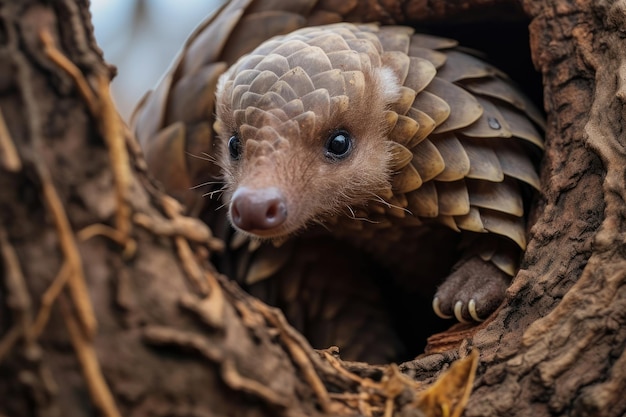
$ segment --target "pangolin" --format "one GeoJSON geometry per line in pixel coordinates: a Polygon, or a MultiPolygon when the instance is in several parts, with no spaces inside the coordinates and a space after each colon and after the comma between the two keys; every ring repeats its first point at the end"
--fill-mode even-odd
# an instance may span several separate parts
{"type": "MultiPolygon", "coordinates": [[[[228,239],[235,255],[230,272],[268,301],[285,305],[285,315],[319,348],[331,343],[344,347],[359,325],[373,329],[348,359],[391,360],[403,349],[380,295],[379,276],[394,282],[393,290],[408,294],[398,311],[423,311],[415,292],[430,297],[436,314],[463,322],[484,320],[500,303],[525,246],[525,188],[539,188],[535,162],[542,148],[540,113],[502,72],[458,47],[456,41],[417,33],[411,27],[341,23],[301,28],[263,42],[226,69],[224,63],[212,64],[216,56],[197,59],[199,49],[191,42],[182,56],[176,69],[190,72],[177,85],[197,85],[190,98],[174,89],[170,102],[201,103],[205,111],[201,133],[207,133],[215,93],[215,142],[204,149],[192,146],[190,152],[203,153],[213,163],[206,168],[221,210],[208,216],[208,222],[228,239]],[[363,353],[363,346],[382,338],[392,341],[389,348],[363,353]],[[450,273],[435,292],[432,279],[450,273]],[[315,316],[333,323],[307,321],[303,316],[315,316]],[[236,233],[224,223],[226,216],[236,233]]],[[[172,190],[173,165],[163,170],[155,149],[182,147],[181,126],[171,112],[185,120],[184,110],[169,106],[169,127],[155,136],[149,113],[178,74],[174,71],[137,111],[134,123],[152,169],[172,190]]],[[[215,22],[193,35],[198,39],[215,35],[215,22]]]]}

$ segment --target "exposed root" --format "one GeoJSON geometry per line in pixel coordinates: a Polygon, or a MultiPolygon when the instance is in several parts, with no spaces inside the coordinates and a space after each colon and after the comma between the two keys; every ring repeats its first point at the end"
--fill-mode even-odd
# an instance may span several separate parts
{"type": "MultiPolygon", "coordinates": [[[[44,296],[37,322],[33,325],[31,307],[30,296],[25,284],[21,295],[13,288],[21,274],[18,263],[12,264],[10,253],[12,248],[3,229],[2,237],[5,241],[0,244],[6,270],[6,281],[11,287],[8,291],[11,296],[18,300],[14,327],[0,344],[6,353],[23,335],[27,349],[34,346],[35,339],[41,332],[48,320],[50,309],[67,283],[73,308],[69,306],[67,300],[60,304],[70,337],[78,357],[96,406],[108,417],[120,416],[100,371],[92,341],[97,329],[97,323],[87,289],[82,262],[75,236],[60,196],[53,182],[51,173],[42,155],[45,153],[42,129],[44,122],[31,79],[31,68],[23,55],[18,53],[13,56],[13,61],[19,81],[21,98],[30,112],[26,119],[28,132],[34,148],[28,157],[40,183],[43,203],[52,219],[64,260],[62,269],[44,296]]],[[[57,50],[50,47],[51,35],[42,34],[42,39],[47,46],[46,54],[57,64],[76,79],[80,79],[80,71],[57,50]]],[[[40,368],[42,381],[48,392],[54,392],[54,382],[46,368],[40,368]]],[[[87,105],[95,112],[94,99],[86,84],[79,81],[78,87],[86,97],[87,105]]],[[[3,142],[10,139],[9,135],[4,135],[3,142]]],[[[7,144],[3,143],[3,153],[7,148],[7,144]]]]}
{"type": "Polygon", "coordinates": [[[364,387],[368,386],[373,388],[376,387],[376,383],[370,379],[360,377],[357,375],[349,371],[342,365],[340,360],[334,357],[328,349],[323,351],[318,351],[327,362],[339,373],[344,377],[364,387]]]}
{"type": "Polygon", "coordinates": [[[12,172],[16,172],[20,170],[22,166],[22,164],[13,141],[6,125],[3,114],[0,109],[0,166],[6,170],[12,172]]]}
{"type": "Polygon", "coordinates": [[[7,331],[2,339],[0,339],[0,364],[5,356],[11,351],[13,347],[17,342],[23,333],[22,327],[17,324],[15,324],[7,331]]]}
{"type": "Polygon", "coordinates": [[[70,264],[66,262],[63,265],[61,269],[51,284],[42,296],[40,302],[40,308],[30,332],[34,339],[38,338],[45,327],[48,321],[52,307],[68,280],[71,274],[70,264]]]}
{"type": "Polygon", "coordinates": [[[317,397],[322,410],[327,413],[337,413],[338,410],[332,405],[337,403],[332,401],[330,395],[316,371],[311,360],[306,353],[307,348],[302,346],[297,338],[292,335],[293,331],[286,322],[282,314],[277,314],[276,309],[270,307],[258,300],[252,299],[254,307],[258,310],[269,323],[278,329],[281,338],[293,360],[302,371],[305,379],[308,383],[317,397]]]}
{"type": "Polygon", "coordinates": [[[109,81],[103,74],[99,74],[97,80],[97,86],[98,96],[100,99],[101,111],[99,120],[103,136],[108,146],[112,170],[115,182],[116,197],[118,202],[116,216],[116,227],[128,243],[131,228],[131,210],[129,202],[130,196],[130,189],[132,178],[130,168],[128,152],[126,148],[125,132],[124,125],[115,107],[110,94],[109,81]]]}
{"type": "Polygon", "coordinates": [[[111,393],[102,374],[98,359],[91,339],[86,336],[79,326],[67,303],[60,299],[59,305],[64,320],[73,346],[81,366],[90,394],[91,399],[104,416],[109,417],[121,417],[111,393]]]}
{"type": "Polygon", "coordinates": [[[237,370],[234,361],[228,358],[222,362],[221,373],[224,380],[231,388],[246,392],[260,398],[268,404],[278,408],[287,408],[289,404],[271,389],[256,381],[242,376],[237,370]]]}
{"type": "Polygon", "coordinates": [[[319,351],[325,360],[338,372],[343,376],[358,384],[359,393],[352,396],[341,398],[353,408],[358,408],[363,415],[370,417],[382,413],[386,417],[393,415],[395,400],[406,388],[414,392],[422,388],[420,383],[412,380],[405,375],[401,373],[397,366],[392,364],[386,367],[384,376],[380,382],[367,378],[362,378],[344,368],[341,361],[336,358],[328,351],[319,351]]]}
{"type": "Polygon", "coordinates": [[[83,97],[91,113],[95,115],[99,114],[100,108],[98,101],[94,95],[92,90],[80,69],[63,54],[55,45],[52,35],[46,30],[42,30],[40,33],[40,38],[43,44],[46,56],[73,79],[80,93],[83,97]]]}
{"type": "Polygon", "coordinates": [[[211,232],[207,225],[197,218],[188,217],[180,215],[173,217],[171,220],[167,221],[150,216],[143,213],[136,213],[133,217],[134,223],[152,232],[157,235],[170,237],[175,236],[183,236],[188,240],[200,243],[207,244],[210,250],[216,251],[220,251],[224,249],[224,245],[223,241],[213,237],[211,232]]]}
{"type": "MultiPolygon", "coordinates": [[[[70,264],[65,262],[54,280],[42,296],[40,302],[40,308],[30,331],[30,334],[33,339],[37,339],[45,327],[48,321],[52,307],[68,280],[71,274],[70,264]]],[[[77,235],[80,241],[85,241],[95,236],[100,235],[107,237],[121,245],[125,244],[123,237],[119,231],[102,224],[94,224],[79,231],[77,235]]],[[[131,240],[132,244],[126,246],[124,255],[128,258],[136,251],[136,243],[131,240]]]]}
{"type": "Polygon", "coordinates": [[[5,285],[7,293],[7,305],[13,312],[15,316],[15,323],[9,332],[0,341],[0,361],[12,348],[22,335],[26,335],[26,341],[27,345],[32,344],[32,338],[28,337],[32,321],[32,303],[23,273],[20,266],[17,254],[8,239],[6,230],[0,226],[0,255],[5,269],[4,274],[6,281],[5,285]]]}
{"type": "Polygon", "coordinates": [[[171,327],[155,325],[148,325],[142,331],[142,339],[146,344],[156,346],[174,346],[196,352],[209,361],[216,363],[221,363],[225,360],[223,350],[215,344],[211,343],[204,337],[194,332],[186,331],[171,327]]]}
{"type": "Polygon", "coordinates": [[[423,389],[422,384],[414,381],[402,373],[397,366],[391,365],[384,367],[384,375],[380,381],[376,381],[356,375],[346,369],[340,360],[333,356],[330,350],[318,351],[321,356],[337,373],[339,377],[353,384],[359,392],[337,394],[329,393],[318,372],[319,365],[307,354],[308,346],[304,346],[304,342],[296,331],[290,328],[284,318],[276,309],[268,306],[254,298],[251,305],[254,309],[249,311],[236,303],[237,309],[241,311],[243,317],[247,317],[246,321],[253,325],[258,325],[258,320],[251,318],[253,311],[261,314],[265,320],[277,330],[278,335],[295,363],[300,369],[303,375],[315,394],[323,411],[337,415],[353,414],[355,409],[365,416],[392,416],[397,406],[396,399],[402,394],[408,392],[415,393],[415,403],[420,397],[419,391],[423,389]]]}
{"type": "Polygon", "coordinates": [[[190,245],[189,241],[205,244],[211,251],[220,251],[224,250],[224,244],[220,239],[214,238],[208,226],[197,219],[184,216],[181,207],[178,202],[169,196],[164,195],[159,199],[168,219],[160,219],[140,213],[134,215],[133,220],[136,224],[150,231],[154,234],[160,236],[173,237],[182,267],[200,294],[208,297],[199,301],[181,300],[183,306],[197,314],[208,324],[214,327],[223,327],[223,307],[225,302],[222,290],[215,276],[200,265],[190,245]]]}
{"type": "Polygon", "coordinates": [[[129,198],[131,181],[131,174],[128,153],[126,149],[126,142],[124,125],[116,110],[109,91],[109,79],[103,74],[97,74],[96,86],[97,96],[93,91],[81,70],[58,50],[50,33],[45,30],[40,33],[40,38],[44,46],[44,51],[48,58],[72,78],[89,109],[93,117],[97,120],[99,129],[108,147],[114,180],[117,203],[116,218],[115,223],[124,240],[128,245],[131,227],[129,198]]]}
{"type": "Polygon", "coordinates": [[[106,237],[115,242],[119,245],[124,248],[122,256],[126,259],[130,259],[136,253],[137,245],[135,240],[127,238],[122,232],[117,229],[112,228],[104,224],[92,224],[79,231],[77,234],[78,238],[82,241],[86,241],[98,235],[106,237]]]}
{"type": "MultiPolygon", "coordinates": [[[[203,296],[209,294],[211,288],[219,287],[215,279],[207,276],[197,261],[189,244],[190,237],[195,237],[197,232],[190,228],[187,230],[181,229],[177,229],[178,234],[174,236],[174,241],[185,272],[203,296]]],[[[161,201],[163,207],[167,215],[173,222],[184,223],[184,217],[181,213],[181,206],[172,198],[163,194],[161,201]]],[[[210,237],[210,232],[206,226],[207,231],[210,237]]],[[[212,239],[208,239],[208,243],[212,239]]],[[[223,244],[218,247],[223,247],[223,244]]]]}
{"type": "Polygon", "coordinates": [[[187,240],[181,236],[176,236],[174,239],[178,254],[181,260],[183,268],[186,274],[193,282],[200,293],[205,296],[209,294],[209,287],[204,278],[203,270],[195,258],[195,256],[187,240]]]}
{"type": "Polygon", "coordinates": [[[40,178],[42,184],[44,199],[48,206],[54,220],[57,230],[61,246],[63,252],[70,271],[68,282],[73,303],[75,304],[79,320],[88,338],[92,339],[97,330],[97,323],[87,289],[82,262],[78,248],[70,223],[59,196],[50,178],[51,178],[45,166],[42,161],[36,160],[37,165],[39,165],[40,178]]]}
{"type": "Polygon", "coordinates": [[[180,301],[181,306],[197,315],[204,323],[216,329],[221,329],[225,326],[224,319],[224,309],[225,301],[221,287],[216,282],[216,286],[211,285],[211,290],[208,296],[202,299],[198,299],[196,296],[188,294],[182,297],[180,301]]]}

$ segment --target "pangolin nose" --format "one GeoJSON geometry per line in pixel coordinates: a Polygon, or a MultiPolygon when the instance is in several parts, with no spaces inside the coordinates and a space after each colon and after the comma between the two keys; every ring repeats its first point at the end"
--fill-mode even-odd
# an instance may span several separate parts
{"type": "Polygon", "coordinates": [[[284,223],[287,217],[287,207],[286,200],[280,189],[273,187],[254,189],[246,187],[239,187],[235,192],[232,197],[230,208],[232,221],[235,226],[245,231],[251,232],[255,230],[268,230],[279,226],[284,223]]]}

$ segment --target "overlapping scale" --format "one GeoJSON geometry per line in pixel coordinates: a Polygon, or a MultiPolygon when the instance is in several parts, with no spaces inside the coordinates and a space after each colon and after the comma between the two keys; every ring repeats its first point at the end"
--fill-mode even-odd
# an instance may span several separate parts
{"type": "Polygon", "coordinates": [[[499,182],[504,180],[504,174],[499,159],[492,146],[490,146],[488,140],[480,139],[476,140],[468,139],[464,139],[461,143],[470,161],[470,169],[466,176],[468,178],[488,181],[493,182],[499,182]]]}
{"type": "Polygon", "coordinates": [[[482,114],[483,110],[475,97],[460,87],[439,78],[434,78],[432,82],[427,86],[425,90],[440,98],[447,103],[450,108],[450,113],[448,118],[442,123],[437,125],[433,133],[444,133],[459,129],[468,126],[476,121],[482,114]]]}
{"type": "MultiPolygon", "coordinates": [[[[332,27],[307,29],[295,36],[267,42],[240,64],[243,69],[232,82],[232,101],[240,110],[253,105],[270,112],[235,110],[234,117],[237,123],[248,118],[264,118],[287,129],[294,127],[280,124],[292,119],[301,132],[313,131],[316,114],[327,115],[348,110],[350,97],[363,96],[368,88],[363,72],[384,65],[390,67],[402,83],[397,100],[384,115],[390,127],[388,139],[392,141],[391,188],[375,192],[383,201],[371,201],[363,207],[353,207],[353,218],[368,217],[367,222],[332,215],[324,221],[328,226],[349,228],[364,239],[376,239],[379,231],[403,233],[404,229],[431,219],[453,229],[506,237],[523,249],[526,245],[520,184],[540,187],[533,157],[542,146],[543,118],[528,99],[498,70],[459,48],[457,41],[429,35],[417,34],[409,27],[341,24],[332,27]]],[[[233,0],[197,30],[159,87],[144,99],[135,117],[135,127],[152,171],[159,170],[172,175],[165,186],[175,195],[184,195],[193,181],[176,175],[180,171],[198,173],[198,163],[189,164],[184,157],[168,158],[170,171],[161,167],[158,155],[189,152],[191,148],[195,154],[213,153],[210,116],[214,113],[213,93],[217,78],[229,65],[270,37],[289,32],[307,24],[332,22],[355,7],[355,0],[343,2],[300,0],[294,2],[233,0]]],[[[259,253],[242,262],[250,280],[262,279],[280,269],[285,262],[270,253],[259,253]]],[[[511,275],[517,263],[514,250],[486,250],[480,254],[511,275]]],[[[328,316],[334,312],[319,313],[328,316]]]]}
{"type": "Polygon", "coordinates": [[[531,160],[523,146],[514,141],[504,142],[499,141],[492,144],[493,148],[498,157],[500,164],[505,175],[515,178],[531,186],[536,189],[539,189],[540,184],[538,175],[533,165],[531,160]]]}
{"type": "Polygon", "coordinates": [[[306,69],[306,73],[310,77],[322,72],[330,70],[333,68],[331,63],[326,53],[320,47],[307,47],[306,49],[300,50],[286,57],[291,67],[292,68],[300,67],[306,69]]]}
{"type": "Polygon", "coordinates": [[[444,53],[440,52],[424,47],[418,45],[412,42],[409,49],[409,55],[412,57],[422,58],[427,60],[432,63],[435,68],[440,69],[445,63],[448,56],[444,53]]]}
{"type": "MultiPolygon", "coordinates": [[[[395,143],[402,145],[403,147],[407,147],[412,138],[417,134],[420,129],[420,124],[414,119],[408,116],[398,115],[397,120],[392,129],[388,134],[388,137],[395,143]]],[[[410,161],[412,157],[412,153],[408,150],[407,151],[409,156],[407,161],[410,161]]]]}
{"type": "Polygon", "coordinates": [[[413,148],[412,147],[413,156],[412,163],[413,165],[419,173],[424,182],[431,180],[446,169],[445,162],[438,150],[429,139],[426,139],[413,148]]]}
{"type": "Polygon", "coordinates": [[[421,92],[425,88],[429,85],[435,76],[437,71],[433,64],[429,61],[425,59],[416,57],[409,57],[409,64],[408,73],[405,78],[404,86],[411,88],[417,93],[421,92]]]}
{"type": "MultiPolygon", "coordinates": [[[[411,60],[406,54],[400,52],[394,51],[389,52],[385,52],[382,56],[382,61],[384,66],[392,69],[397,78],[398,82],[402,85],[402,84],[406,85],[406,79],[410,72],[410,68],[411,60]]],[[[433,75],[434,77],[434,70],[433,75]]]]}
{"type": "Polygon", "coordinates": [[[392,187],[395,193],[404,193],[412,191],[419,188],[422,185],[423,181],[419,173],[413,165],[408,164],[392,177],[392,187]]]}
{"type": "Polygon", "coordinates": [[[491,232],[507,237],[512,240],[522,249],[526,248],[525,226],[523,218],[492,210],[482,209],[480,212],[481,219],[485,229],[491,232]]]}
{"type": "Polygon", "coordinates": [[[416,216],[427,218],[436,218],[439,214],[439,204],[437,191],[434,182],[424,182],[420,188],[410,192],[406,195],[408,202],[408,209],[416,216]]]}
{"type": "Polygon", "coordinates": [[[308,45],[320,47],[326,54],[330,54],[334,52],[337,52],[349,50],[349,47],[344,38],[340,35],[334,32],[330,31],[325,31],[325,33],[320,36],[313,38],[308,45]]]}
{"type": "Polygon", "coordinates": [[[414,32],[414,29],[406,26],[383,26],[378,29],[377,34],[384,51],[397,51],[403,53],[404,55],[408,55],[411,42],[411,36],[414,32]]]}
{"type": "Polygon", "coordinates": [[[500,111],[497,106],[487,99],[482,97],[475,97],[483,109],[481,116],[472,124],[459,130],[464,136],[486,138],[497,138],[495,137],[507,138],[511,137],[513,134],[508,122],[509,118],[504,116],[500,111]]]}
{"type": "Polygon", "coordinates": [[[497,75],[503,75],[502,72],[489,64],[469,54],[453,50],[445,52],[446,61],[446,65],[441,68],[438,72],[439,77],[450,82],[457,82],[461,80],[487,77],[491,77],[497,75]]]}
{"type": "Polygon", "coordinates": [[[356,51],[349,50],[351,51],[342,51],[332,52],[327,55],[329,59],[333,68],[343,71],[362,71],[362,62],[361,55],[356,51]]]}
{"type": "Polygon", "coordinates": [[[545,122],[541,114],[529,99],[510,82],[505,82],[501,79],[494,77],[484,77],[486,78],[466,80],[461,84],[470,91],[476,94],[492,97],[511,104],[525,113],[532,121],[543,129],[545,128],[545,122]]]}
{"type": "Polygon", "coordinates": [[[446,182],[435,181],[435,185],[437,190],[439,208],[438,212],[442,215],[449,216],[460,216],[467,215],[470,211],[470,195],[464,180],[458,180],[460,181],[446,182]]]}
{"type": "Polygon", "coordinates": [[[439,126],[447,120],[451,112],[450,105],[440,97],[427,91],[423,91],[416,96],[412,107],[426,114],[435,122],[435,126],[439,126]]]}
{"type": "Polygon", "coordinates": [[[508,106],[500,103],[496,103],[498,109],[507,122],[512,135],[518,138],[526,140],[540,149],[544,149],[543,140],[543,136],[535,126],[526,116],[527,114],[516,111],[508,106]]]}
{"type": "Polygon", "coordinates": [[[268,71],[272,73],[278,77],[282,76],[290,70],[289,62],[286,57],[272,53],[265,57],[254,66],[254,69],[260,71],[268,71]]]}
{"type": "Polygon", "coordinates": [[[454,217],[455,222],[458,227],[463,230],[480,233],[486,233],[487,231],[484,226],[482,222],[478,208],[470,206],[469,212],[463,215],[458,215],[454,217]]]}
{"type": "Polygon", "coordinates": [[[453,133],[448,134],[433,136],[431,141],[437,149],[444,162],[444,169],[434,178],[439,181],[453,181],[462,179],[467,176],[470,170],[470,160],[461,143],[453,133]]]}
{"type": "Polygon", "coordinates": [[[510,178],[508,178],[503,181],[494,183],[485,181],[475,180],[469,180],[467,184],[469,192],[469,201],[472,206],[494,210],[520,217],[524,215],[523,204],[520,190],[516,181],[510,178]]]}
{"type": "Polygon", "coordinates": [[[456,47],[458,45],[458,41],[452,39],[435,36],[427,34],[423,34],[419,33],[412,36],[411,43],[416,46],[433,50],[442,50],[456,47]]]}

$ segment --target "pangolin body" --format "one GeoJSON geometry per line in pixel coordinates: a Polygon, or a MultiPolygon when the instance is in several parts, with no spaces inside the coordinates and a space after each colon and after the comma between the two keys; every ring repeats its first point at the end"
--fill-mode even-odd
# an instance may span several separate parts
{"type": "MultiPolygon", "coordinates": [[[[298,289],[309,297],[308,308],[327,319],[336,319],[338,307],[321,307],[311,294],[322,290],[361,295],[354,297],[360,309],[343,308],[347,324],[335,324],[336,328],[348,328],[364,316],[381,312],[371,295],[362,295],[371,282],[363,279],[373,269],[348,269],[363,252],[403,286],[414,289],[426,275],[440,273],[429,249],[442,250],[433,231],[441,226],[462,236],[463,253],[457,267],[436,294],[434,306],[439,316],[455,316],[462,321],[483,319],[499,304],[509,279],[515,272],[520,252],[526,247],[522,187],[539,187],[532,155],[542,147],[540,114],[500,71],[457,48],[456,41],[418,34],[408,27],[342,23],[301,29],[267,41],[236,62],[222,76],[216,89],[216,148],[203,150],[219,160],[221,174],[212,166],[210,175],[223,177],[228,217],[238,232],[230,244],[234,249],[253,237],[233,273],[251,285],[262,280],[264,299],[282,298],[293,303],[298,289]],[[301,283],[317,271],[317,276],[332,275],[331,284],[301,283]],[[281,290],[267,289],[275,277],[281,290]]],[[[204,72],[208,81],[192,98],[178,99],[210,102],[216,75],[215,63],[191,73],[188,84],[204,72]]],[[[308,326],[314,343],[342,344],[346,336],[336,329],[330,338],[327,330],[308,326]]],[[[152,150],[174,140],[176,121],[146,145],[149,164],[152,150]]],[[[396,340],[386,317],[372,334],[396,340]]],[[[296,324],[304,322],[302,308],[287,308],[286,315],[296,324]]],[[[138,114],[138,136],[144,125],[150,98],[138,114]]],[[[386,351],[372,359],[385,360],[394,355],[386,351]]],[[[455,254],[458,243],[449,243],[447,253],[455,254]]],[[[183,63],[194,62],[184,55],[183,63]]]]}

